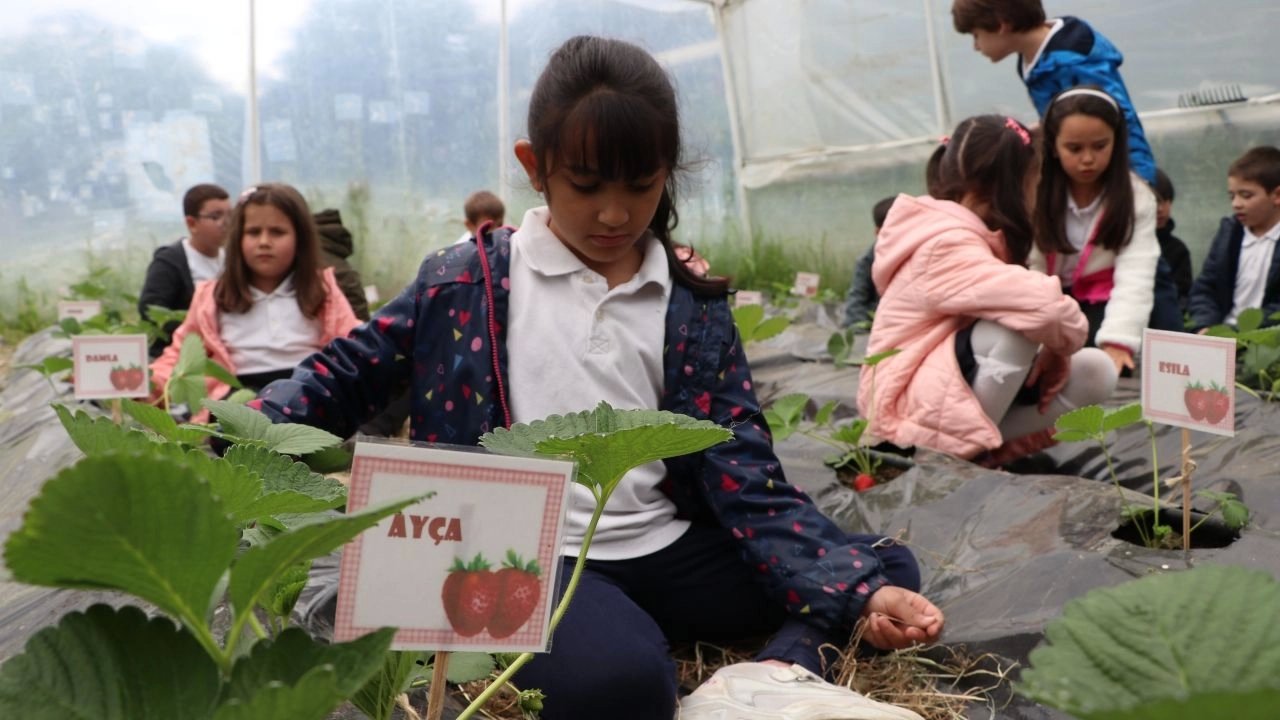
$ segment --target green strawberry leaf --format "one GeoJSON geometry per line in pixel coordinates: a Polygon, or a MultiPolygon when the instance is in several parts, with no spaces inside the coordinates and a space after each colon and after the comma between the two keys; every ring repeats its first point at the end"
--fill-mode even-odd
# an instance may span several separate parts
{"type": "Polygon", "coordinates": [[[1108,432],[1141,422],[1143,418],[1141,403],[1131,403],[1120,408],[1106,412],[1102,422],[1102,432],[1108,432]]]}
{"type": "Polygon", "coordinates": [[[763,321],[756,326],[752,336],[753,341],[762,341],[777,336],[787,329],[791,325],[791,320],[784,315],[775,316],[763,321]]]}
{"type": "Polygon", "coordinates": [[[339,688],[341,683],[333,667],[325,665],[312,668],[294,685],[288,686],[276,683],[265,685],[249,700],[232,699],[218,708],[213,720],[270,720],[281,718],[292,720],[324,720],[344,699],[343,694],[339,688]]]}
{"type": "Polygon", "coordinates": [[[1105,414],[1101,407],[1090,405],[1066,413],[1059,417],[1055,423],[1056,428],[1060,431],[1072,430],[1084,433],[1091,437],[1096,436],[1102,433],[1105,414]]]}
{"type": "Polygon", "coordinates": [[[339,507],[346,502],[347,491],[340,481],[312,472],[307,465],[265,448],[248,445],[235,445],[227,451],[224,457],[226,461],[246,468],[262,477],[264,493],[296,492],[311,498],[314,502],[297,508],[276,510],[277,513],[305,513],[339,507]]]}
{"type": "Polygon", "coordinates": [[[47,481],[27,512],[22,527],[9,536],[4,548],[5,562],[16,580],[36,585],[93,589],[118,589],[146,600],[192,627],[204,627],[219,583],[236,552],[240,534],[210,489],[189,464],[163,456],[121,453],[86,458],[47,481]],[[87,499],[91,499],[91,512],[86,509],[87,499]]]}
{"type": "Polygon", "coordinates": [[[64,615],[56,625],[42,629],[28,640],[24,651],[0,665],[0,717],[29,720],[64,720],[68,718],[92,718],[96,720],[136,720],[140,718],[210,718],[219,696],[220,683],[218,666],[189,632],[163,617],[148,618],[141,609],[130,605],[117,609],[99,603],[84,611],[64,615]]]}
{"type": "Polygon", "coordinates": [[[164,410],[154,406],[136,402],[127,398],[122,402],[123,411],[143,426],[168,440],[192,446],[196,446],[202,444],[206,438],[205,434],[179,427],[177,422],[164,410]]]}
{"type": "Polygon", "coordinates": [[[815,416],[815,424],[819,426],[824,426],[828,424],[834,411],[839,403],[833,400],[825,404],[820,408],[815,416]]]}
{"type": "Polygon", "coordinates": [[[449,683],[459,684],[472,682],[486,678],[492,673],[496,666],[494,659],[489,653],[463,651],[450,653],[446,670],[446,678],[449,683]]]}
{"type": "Polygon", "coordinates": [[[15,367],[17,368],[34,370],[46,377],[51,377],[59,373],[65,372],[74,368],[74,363],[70,358],[58,356],[52,356],[46,358],[35,364],[19,365],[15,367]]]}
{"type": "Polygon", "coordinates": [[[347,643],[320,643],[300,628],[288,628],[273,640],[257,642],[250,654],[237,660],[224,695],[225,700],[249,701],[263,689],[276,683],[291,686],[299,682],[315,667],[330,666],[336,673],[336,689],[344,696],[355,693],[380,670],[395,633],[395,628],[384,628],[347,643]]]}
{"type": "Polygon", "coordinates": [[[308,581],[311,561],[305,561],[290,568],[280,575],[275,587],[271,592],[267,609],[273,616],[281,618],[288,618],[308,581]]]}
{"type": "Polygon", "coordinates": [[[1273,620],[1280,615],[1280,584],[1268,573],[1227,566],[1204,565],[1188,571],[1154,575],[1117,586],[1096,590],[1066,605],[1063,616],[1047,626],[1045,643],[1033,651],[1016,690],[1033,700],[1087,720],[1142,718],[1175,720],[1189,717],[1270,718],[1280,702],[1280,625],[1273,620]],[[1188,707],[1208,709],[1183,715],[1188,707]],[[1268,706],[1270,715],[1259,712],[1268,706]]]}
{"type": "Polygon", "coordinates": [[[642,410],[616,410],[602,401],[596,409],[562,416],[556,415],[527,424],[517,424],[508,430],[502,428],[481,437],[480,445],[502,454],[568,457],[578,462],[577,482],[589,486],[598,486],[606,498],[628,470],[650,462],[697,452],[732,438],[732,432],[714,423],[664,411],[642,410]]]}
{"type": "Polygon", "coordinates": [[[55,403],[52,407],[73,443],[87,456],[117,453],[126,451],[149,452],[160,445],[147,433],[126,428],[116,424],[106,417],[92,417],[83,411],[77,410],[74,414],[64,406],[55,403]]]}
{"type": "Polygon", "coordinates": [[[390,720],[399,694],[406,692],[415,678],[423,676],[426,652],[389,652],[384,655],[382,667],[366,683],[362,688],[349,698],[351,703],[373,720],[390,720]]]}
{"type": "Polygon", "coordinates": [[[1264,319],[1263,311],[1259,308],[1247,308],[1240,313],[1237,319],[1237,325],[1239,333],[1248,333],[1258,329],[1261,325],[1264,319]]]}
{"type": "Polygon", "coordinates": [[[210,400],[205,403],[205,407],[212,413],[227,434],[250,440],[265,441],[267,432],[272,424],[269,418],[257,411],[244,405],[217,400],[210,400]]]}

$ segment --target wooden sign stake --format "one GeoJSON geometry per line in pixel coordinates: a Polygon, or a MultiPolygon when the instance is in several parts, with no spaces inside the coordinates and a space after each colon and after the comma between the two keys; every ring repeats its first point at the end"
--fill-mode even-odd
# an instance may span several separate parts
{"type": "Polygon", "coordinates": [[[1190,429],[1182,428],[1181,433],[1182,455],[1182,490],[1183,550],[1187,553],[1190,549],[1191,521],[1191,485],[1194,466],[1190,458],[1191,447],[1190,442],[1190,429]]]}
{"type": "Polygon", "coordinates": [[[433,662],[433,672],[428,694],[426,720],[440,720],[443,714],[446,685],[447,668],[450,652],[436,651],[433,662]]]}

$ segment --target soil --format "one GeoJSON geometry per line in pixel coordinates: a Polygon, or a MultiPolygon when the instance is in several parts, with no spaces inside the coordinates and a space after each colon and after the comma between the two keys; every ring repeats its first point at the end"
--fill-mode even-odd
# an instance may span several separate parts
{"type": "MultiPolygon", "coordinates": [[[[906,472],[903,468],[883,464],[875,471],[874,476],[877,485],[889,482],[906,472]]],[[[845,467],[836,470],[838,479],[844,486],[853,487],[853,483],[858,473],[855,468],[845,467]]]]}

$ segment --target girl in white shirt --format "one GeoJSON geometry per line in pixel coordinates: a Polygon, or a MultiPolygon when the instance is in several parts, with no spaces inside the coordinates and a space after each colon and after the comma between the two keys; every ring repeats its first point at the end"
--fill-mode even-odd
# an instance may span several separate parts
{"type": "MultiPolygon", "coordinates": [[[[216,281],[198,283],[187,315],[165,352],[150,366],[157,398],[161,397],[179,357],[184,338],[193,331],[201,337],[208,357],[235,375],[246,388],[259,389],[271,381],[289,376],[294,366],[333,339],[344,335],[360,323],[336,282],[332,268],[319,269],[318,234],[305,199],[290,185],[272,183],[253,187],[242,194],[231,216],[224,271],[216,281]]],[[[213,377],[206,377],[208,398],[220,398],[229,392],[229,386],[213,377]]]]}
{"type": "Polygon", "coordinates": [[[1042,121],[1042,154],[1045,163],[1037,193],[1036,246],[1029,259],[1029,267],[1060,276],[1064,290],[1076,298],[1090,323],[1089,344],[1102,348],[1114,361],[1117,373],[1133,368],[1154,301],[1154,282],[1160,247],[1155,232],[1156,199],[1147,184],[1129,170],[1126,121],[1115,99],[1096,87],[1082,86],[1063,91],[1053,99],[1042,121]]]}

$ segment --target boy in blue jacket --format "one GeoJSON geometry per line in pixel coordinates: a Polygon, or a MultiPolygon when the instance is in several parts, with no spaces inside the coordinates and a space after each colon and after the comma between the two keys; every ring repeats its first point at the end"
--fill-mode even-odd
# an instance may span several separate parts
{"type": "Polygon", "coordinates": [[[1223,218],[1207,255],[1201,272],[1192,286],[1188,305],[1192,326],[1198,330],[1222,323],[1235,325],[1242,310],[1261,307],[1266,325],[1277,324],[1270,317],[1280,311],[1280,255],[1274,251],[1280,235],[1280,149],[1268,145],[1250,149],[1230,166],[1228,173],[1228,193],[1232,206],[1232,216],[1223,218]]]}
{"type": "Polygon", "coordinates": [[[1126,119],[1131,169],[1150,183],[1154,183],[1156,167],[1152,152],[1119,70],[1124,57],[1111,42],[1082,20],[1074,17],[1047,19],[1040,0],[955,0],[952,7],[953,24],[958,33],[974,35],[974,48],[995,63],[1014,53],[1018,54],[1017,70],[1039,115],[1043,116],[1053,97],[1063,90],[1082,85],[1097,85],[1119,103],[1126,119]]]}

